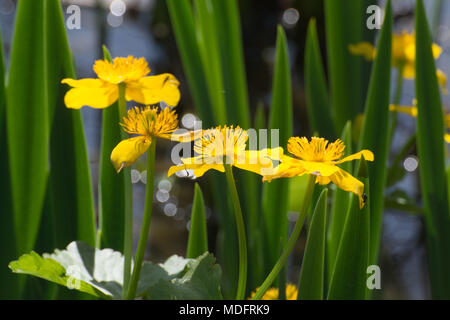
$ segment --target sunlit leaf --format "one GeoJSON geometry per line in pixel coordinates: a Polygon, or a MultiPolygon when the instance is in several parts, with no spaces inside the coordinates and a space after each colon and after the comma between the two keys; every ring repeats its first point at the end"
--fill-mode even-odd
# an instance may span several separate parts
{"type": "Polygon", "coordinates": [[[436,76],[436,69],[432,51],[432,43],[428,24],[422,0],[417,0],[416,5],[416,76],[415,80],[418,112],[417,121],[417,143],[421,188],[425,210],[425,216],[428,256],[432,293],[433,298],[442,299],[450,299],[450,254],[450,220],[447,187],[445,164],[444,147],[444,123],[439,88],[436,76]]]}

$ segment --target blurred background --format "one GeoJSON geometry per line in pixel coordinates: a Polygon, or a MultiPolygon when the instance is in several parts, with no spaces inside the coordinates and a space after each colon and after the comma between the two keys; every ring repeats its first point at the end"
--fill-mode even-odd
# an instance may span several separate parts
{"type": "MultiPolygon", "coordinates": [[[[180,81],[181,101],[177,109],[181,127],[192,129],[198,119],[184,74],[168,13],[165,0],[62,0],[66,16],[69,5],[78,5],[81,9],[81,28],[67,31],[79,78],[95,77],[92,68],[94,61],[103,57],[101,48],[104,43],[109,49],[113,57],[130,55],[147,58],[153,74],[172,72],[180,81]]],[[[308,22],[311,17],[316,17],[322,52],[326,64],[325,50],[323,1],[299,0],[239,0],[247,79],[252,118],[258,106],[263,106],[267,115],[270,104],[270,96],[277,25],[282,25],[287,33],[291,66],[294,110],[294,136],[309,135],[310,130],[307,119],[303,78],[304,50],[308,22]]],[[[415,205],[420,201],[418,185],[418,159],[412,155],[402,160],[405,176],[389,188],[400,193],[404,202],[411,202],[411,208],[408,212],[397,209],[396,203],[387,198],[383,224],[383,236],[380,254],[380,265],[382,272],[382,289],[378,299],[425,299],[430,297],[424,237],[423,217],[415,205]]],[[[194,180],[182,177],[183,171],[176,177],[167,178],[166,173],[171,163],[170,156],[172,144],[161,141],[158,145],[156,172],[155,206],[151,224],[150,243],[146,258],[156,262],[162,261],[172,254],[185,255],[192,203],[194,180]]],[[[436,66],[450,75],[450,1],[430,0],[425,2],[435,41],[443,48],[443,52],[436,66]]],[[[92,175],[93,190],[97,191],[102,111],[83,107],[82,112],[92,175]]],[[[134,230],[136,247],[143,213],[146,177],[145,159],[141,158],[133,167],[132,173],[134,204],[134,230]]],[[[7,66],[13,30],[16,0],[0,0],[0,25],[2,32],[7,66]]],[[[414,0],[393,1],[395,31],[412,30],[414,23],[414,0]]],[[[415,131],[415,119],[401,114],[392,145],[393,150],[400,148],[415,131]]],[[[217,218],[213,209],[208,206],[212,202],[207,187],[199,180],[206,197],[209,241],[209,247],[214,249],[217,226],[217,218]]],[[[302,237],[289,263],[289,281],[297,283],[298,269],[306,237],[302,237]]],[[[414,95],[414,82],[405,80],[402,104],[411,105],[414,95]]],[[[444,96],[444,107],[450,107],[450,98],[444,96]]]]}

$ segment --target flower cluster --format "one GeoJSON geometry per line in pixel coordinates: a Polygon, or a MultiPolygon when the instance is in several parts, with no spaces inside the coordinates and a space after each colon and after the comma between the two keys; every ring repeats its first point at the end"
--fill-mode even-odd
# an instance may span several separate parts
{"type": "MultiPolygon", "coordinates": [[[[175,141],[194,141],[194,157],[182,158],[182,164],[171,167],[168,172],[169,176],[179,171],[191,169],[196,177],[200,177],[209,170],[225,171],[226,164],[261,175],[264,182],[279,178],[299,176],[306,174],[317,176],[316,182],[323,185],[332,182],[342,189],[357,194],[363,207],[364,184],[337,166],[341,163],[363,157],[369,161],[373,161],[373,155],[368,149],[342,159],[345,145],[339,140],[332,143],[322,138],[313,137],[309,142],[307,138],[291,137],[286,148],[294,157],[285,155],[282,147],[259,150],[247,150],[248,133],[240,127],[226,126],[182,134],[174,133],[178,128],[178,120],[175,111],[165,108],[147,106],[142,108],[136,107],[129,110],[120,124],[125,132],[134,136],[120,142],[112,151],[111,156],[112,163],[117,172],[131,165],[148,150],[153,140],[159,138],[175,141]]],[[[144,58],[136,58],[129,56],[116,58],[111,62],[104,60],[96,61],[93,68],[99,79],[64,79],[62,82],[72,86],[65,96],[65,102],[68,108],[78,109],[85,105],[95,108],[106,108],[119,99],[120,87],[124,88],[125,98],[144,104],[155,104],[163,101],[170,106],[176,106],[180,98],[177,79],[171,74],[147,76],[150,70],[144,58]]]]}

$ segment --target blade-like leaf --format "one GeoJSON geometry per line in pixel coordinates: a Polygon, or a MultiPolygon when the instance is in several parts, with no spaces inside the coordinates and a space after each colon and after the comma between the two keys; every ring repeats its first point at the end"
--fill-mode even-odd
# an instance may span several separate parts
{"type": "Polygon", "coordinates": [[[328,58],[328,64],[330,80],[330,88],[336,132],[341,132],[346,122],[353,119],[358,113],[362,111],[363,103],[361,75],[362,76],[361,70],[362,58],[351,55],[348,49],[349,44],[356,43],[362,40],[363,28],[366,28],[364,21],[366,7],[363,7],[363,1],[359,0],[340,1],[334,0],[327,0],[324,2],[325,10],[326,34],[328,58]]]}
{"type": "Polygon", "coordinates": [[[19,253],[30,251],[34,246],[39,226],[45,195],[49,166],[48,162],[49,140],[47,72],[47,61],[45,53],[46,40],[44,25],[44,1],[19,1],[16,14],[14,36],[11,54],[9,77],[7,87],[7,111],[6,111],[11,181],[11,190],[13,202],[15,228],[17,249],[19,253]],[[37,75],[31,78],[26,75],[37,75]]]}
{"type": "MultiPolygon", "coordinates": [[[[168,0],[167,4],[171,21],[187,80],[189,84],[195,104],[196,110],[203,123],[204,128],[219,124],[224,124],[227,116],[224,106],[225,105],[224,86],[227,82],[223,79],[222,53],[219,46],[216,42],[221,40],[216,38],[220,26],[213,21],[219,19],[214,13],[216,4],[212,5],[210,1],[196,1],[196,18],[195,20],[190,0],[168,0]],[[211,72],[211,68],[219,70],[216,75],[211,72]]],[[[237,236],[234,221],[229,214],[231,206],[228,197],[224,198],[222,192],[226,186],[226,182],[223,176],[211,174],[208,181],[212,186],[211,191],[218,214],[220,229],[218,235],[218,258],[223,268],[223,291],[226,296],[235,296],[234,292],[237,281],[237,236]]],[[[232,95],[239,94],[233,91],[232,95]]],[[[216,15],[222,15],[219,11],[216,15]]],[[[236,44],[238,40],[232,40],[236,44]]]]}
{"type": "Polygon", "coordinates": [[[388,0],[386,7],[385,17],[378,43],[377,55],[372,70],[365,110],[365,114],[362,134],[360,140],[359,149],[369,149],[374,153],[375,157],[374,163],[370,165],[369,170],[371,195],[370,208],[371,215],[370,246],[370,259],[371,263],[375,264],[377,259],[381,230],[382,217],[384,202],[384,191],[386,183],[387,171],[386,166],[389,148],[389,108],[391,61],[392,39],[392,12],[390,2],[388,0]]]}
{"type": "Polygon", "coordinates": [[[186,257],[189,258],[195,258],[201,255],[208,250],[207,228],[205,212],[205,208],[202,191],[197,183],[195,184],[194,199],[192,209],[188,242],[186,257]]]}
{"type": "Polygon", "coordinates": [[[416,90],[418,110],[417,125],[417,147],[418,151],[421,187],[425,210],[425,220],[427,236],[427,244],[432,293],[434,299],[450,299],[450,262],[450,226],[449,207],[445,174],[444,138],[443,140],[444,127],[442,107],[436,73],[435,63],[433,58],[431,37],[422,0],[418,0],[416,8],[416,90]]]}
{"type": "Polygon", "coordinates": [[[0,216],[0,243],[7,244],[2,247],[2,253],[0,256],[0,283],[3,283],[0,287],[0,299],[19,299],[17,287],[18,288],[17,278],[11,275],[7,267],[8,262],[12,260],[16,255],[14,225],[12,205],[11,190],[7,140],[6,133],[6,100],[5,75],[3,55],[3,44],[1,38],[1,30],[0,32],[0,175],[2,178],[0,181],[0,201],[2,208],[2,212],[0,216]]]}
{"type": "Polygon", "coordinates": [[[49,99],[49,106],[52,111],[50,145],[50,157],[51,167],[49,181],[49,192],[51,192],[51,198],[55,231],[51,231],[56,235],[56,243],[52,243],[54,248],[64,246],[75,239],[84,241],[91,245],[95,245],[95,215],[89,165],[80,111],[67,109],[63,101],[64,90],[60,82],[63,77],[75,78],[75,74],[72,62],[72,58],[67,39],[61,5],[57,0],[46,1],[45,15],[46,31],[47,38],[53,40],[48,42],[47,54],[49,99]]]}
{"type": "Polygon", "coordinates": [[[366,283],[367,274],[366,273],[369,260],[370,204],[370,198],[369,185],[367,175],[367,164],[363,157],[360,162],[358,178],[365,184],[365,192],[369,199],[361,211],[360,209],[358,196],[351,194],[351,202],[341,239],[328,291],[328,299],[365,299],[367,290],[366,283]]]}
{"type": "MultiPolygon", "coordinates": [[[[131,198],[131,186],[127,187],[127,183],[131,184],[131,180],[125,181],[125,171],[118,175],[111,162],[110,157],[112,151],[117,144],[122,140],[123,134],[119,124],[121,120],[119,116],[118,107],[118,102],[103,110],[101,148],[99,166],[99,218],[101,234],[101,247],[110,248],[118,251],[123,252],[124,248],[124,230],[125,212],[128,202],[127,197],[131,198]]],[[[104,59],[112,60],[108,50],[104,46],[104,59]]]]}
{"type": "Polygon", "coordinates": [[[325,265],[325,239],[326,229],[327,195],[328,189],[325,188],[321,193],[313,214],[312,220],[309,227],[305,251],[303,258],[298,288],[298,299],[307,300],[322,300],[323,298],[324,277],[325,265]]]}
{"type": "Polygon", "coordinates": [[[213,115],[211,111],[211,106],[206,77],[203,67],[199,48],[197,42],[195,25],[191,5],[189,0],[168,0],[167,3],[171,21],[186,76],[195,104],[196,110],[203,123],[204,128],[214,125],[213,115]]]}
{"type": "MultiPolygon", "coordinates": [[[[211,5],[209,12],[213,20],[211,30],[215,30],[215,37],[218,41],[219,55],[221,59],[221,76],[223,80],[223,95],[225,99],[227,114],[227,125],[238,125],[246,129],[250,127],[250,120],[248,96],[245,72],[240,23],[239,16],[238,5],[236,0],[224,1],[210,0],[211,5]]],[[[260,229],[261,224],[258,206],[260,202],[260,193],[258,189],[259,178],[255,175],[251,173],[243,171],[236,172],[237,187],[239,192],[243,194],[246,200],[242,205],[246,220],[249,255],[249,268],[255,271],[249,274],[248,284],[249,288],[255,286],[263,280],[262,269],[255,266],[261,266],[262,260],[262,245],[260,229]]],[[[212,48],[208,45],[208,54],[210,54],[212,48]]],[[[209,70],[206,66],[204,70],[209,70]]]]}
{"type": "Polygon", "coordinates": [[[305,79],[306,103],[308,110],[309,122],[312,132],[320,134],[318,135],[330,139],[335,138],[334,125],[331,116],[331,112],[324,70],[323,68],[318,39],[315,20],[311,19],[308,27],[305,52],[305,79]]]}
{"type": "Polygon", "coordinates": [[[0,138],[2,137],[3,133],[3,127],[5,126],[5,122],[4,117],[5,119],[6,100],[6,96],[5,79],[6,78],[3,54],[3,44],[1,32],[1,28],[0,31],[0,138]]]}
{"type": "Polygon", "coordinates": [[[220,125],[224,125],[227,124],[227,114],[225,102],[224,87],[222,75],[221,57],[217,34],[214,14],[211,0],[194,0],[195,8],[196,27],[197,41],[203,66],[204,73],[206,77],[206,83],[210,94],[211,106],[210,112],[214,114],[215,122],[220,125]]]}
{"type": "Polygon", "coordinates": [[[250,117],[247,87],[245,76],[244,62],[239,14],[238,5],[236,0],[222,1],[212,0],[211,3],[213,8],[216,30],[216,34],[219,44],[222,67],[221,69],[223,77],[224,89],[224,95],[227,107],[227,114],[228,124],[232,124],[239,125],[246,129],[250,127],[250,117]]]}
{"type": "MultiPolygon", "coordinates": [[[[336,187],[333,198],[330,217],[329,228],[327,238],[327,279],[330,280],[332,271],[334,268],[334,264],[341,237],[348,211],[350,200],[350,194],[346,191],[336,187]]],[[[352,149],[351,122],[348,122],[344,128],[341,138],[345,146],[346,146],[344,156],[352,155],[352,149]]],[[[352,172],[352,162],[344,162],[339,166],[344,170],[348,172],[352,172]]]]}
{"type": "MultiPolygon", "coordinates": [[[[283,147],[292,134],[293,119],[292,121],[292,99],[290,67],[286,36],[281,26],[278,26],[275,62],[272,90],[272,96],[271,111],[268,125],[270,142],[269,146],[273,148],[277,142],[283,147]],[[271,133],[275,132],[269,129],[279,130],[279,140],[271,139],[271,133]]],[[[280,239],[283,238],[287,242],[287,232],[288,224],[287,215],[289,195],[289,180],[285,179],[278,179],[264,185],[263,187],[262,208],[265,226],[265,238],[268,246],[267,251],[266,268],[271,268],[275,263],[280,253],[280,239]]]]}

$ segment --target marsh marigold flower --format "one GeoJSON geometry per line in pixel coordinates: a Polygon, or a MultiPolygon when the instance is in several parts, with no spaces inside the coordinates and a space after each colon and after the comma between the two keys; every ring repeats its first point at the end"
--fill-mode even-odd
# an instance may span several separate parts
{"type": "MultiPolygon", "coordinates": [[[[400,34],[392,34],[392,63],[394,67],[401,68],[403,77],[407,79],[415,79],[415,68],[416,42],[414,33],[410,33],[404,31],[400,34]]],[[[376,49],[370,42],[361,42],[359,43],[349,45],[349,51],[353,54],[363,56],[366,60],[370,61],[374,60],[376,53],[376,49]]],[[[446,91],[445,89],[447,78],[443,71],[438,69],[437,74],[438,81],[442,88],[446,91]]],[[[442,52],[442,48],[436,44],[432,44],[433,58],[438,59],[442,52]]]]}
{"type": "Polygon", "coordinates": [[[300,176],[306,174],[311,174],[317,176],[316,183],[323,185],[333,182],[337,187],[355,194],[359,197],[361,209],[364,204],[363,198],[364,188],[364,184],[342,169],[338,167],[338,164],[352,160],[359,159],[363,156],[368,161],[374,161],[374,154],[368,150],[363,150],[359,152],[343,158],[345,146],[341,140],[337,140],[331,143],[323,138],[312,137],[310,141],[305,137],[291,137],[288,141],[287,147],[288,151],[296,157],[296,159],[286,155],[281,156],[281,163],[273,175],[264,175],[263,181],[270,181],[277,178],[300,176]]]}
{"type": "Polygon", "coordinates": [[[142,108],[136,107],[128,111],[127,117],[123,117],[123,123],[120,124],[126,132],[137,136],[122,141],[114,148],[111,154],[111,160],[117,172],[120,172],[123,168],[131,165],[142,155],[147,151],[151,144],[153,139],[160,138],[168,139],[174,141],[192,141],[195,132],[190,132],[183,134],[175,134],[174,131],[178,129],[178,121],[176,113],[168,108],[162,110],[157,107],[148,107],[142,108]]]}
{"type": "Polygon", "coordinates": [[[246,143],[248,139],[248,135],[246,131],[239,127],[226,127],[217,127],[203,131],[200,138],[194,141],[194,152],[198,155],[190,158],[182,158],[182,165],[173,166],[169,169],[168,176],[170,176],[176,172],[188,169],[191,169],[196,177],[200,177],[207,171],[211,169],[223,172],[225,171],[224,164],[229,164],[236,167],[259,174],[272,173],[273,167],[272,158],[276,159],[283,154],[282,148],[266,149],[261,151],[251,150],[246,150],[246,143]]]}
{"type": "MultiPolygon", "coordinates": [[[[413,105],[411,106],[405,106],[395,105],[391,104],[388,109],[393,112],[400,112],[411,116],[416,118],[418,114],[417,102],[415,98],[413,101],[413,105]]],[[[444,117],[444,122],[446,130],[450,130],[450,113],[446,113],[443,109],[444,117]]],[[[448,143],[450,143],[450,134],[446,132],[444,135],[444,140],[448,143]]]]}
{"type": "MultiPolygon", "coordinates": [[[[286,300],[297,300],[298,292],[297,287],[293,284],[287,284],[286,287],[286,300]]],[[[266,292],[261,299],[262,300],[278,300],[279,298],[279,289],[277,288],[271,288],[266,291],[266,292]]],[[[255,294],[255,292],[252,292],[251,297],[252,299],[255,294]]]]}
{"type": "Polygon", "coordinates": [[[144,58],[135,58],[130,56],[126,57],[117,57],[111,62],[104,60],[97,60],[92,68],[99,78],[95,79],[90,78],[77,80],[68,78],[62,80],[62,82],[72,87],[66,94],[64,99],[65,103],[68,108],[79,109],[85,105],[95,108],[106,108],[118,100],[119,94],[119,85],[125,85],[125,97],[127,101],[133,100],[139,103],[149,105],[158,103],[163,101],[170,106],[176,106],[180,98],[180,93],[178,88],[179,82],[173,75],[167,73],[153,76],[147,76],[150,71],[147,62],[144,58]]]}

